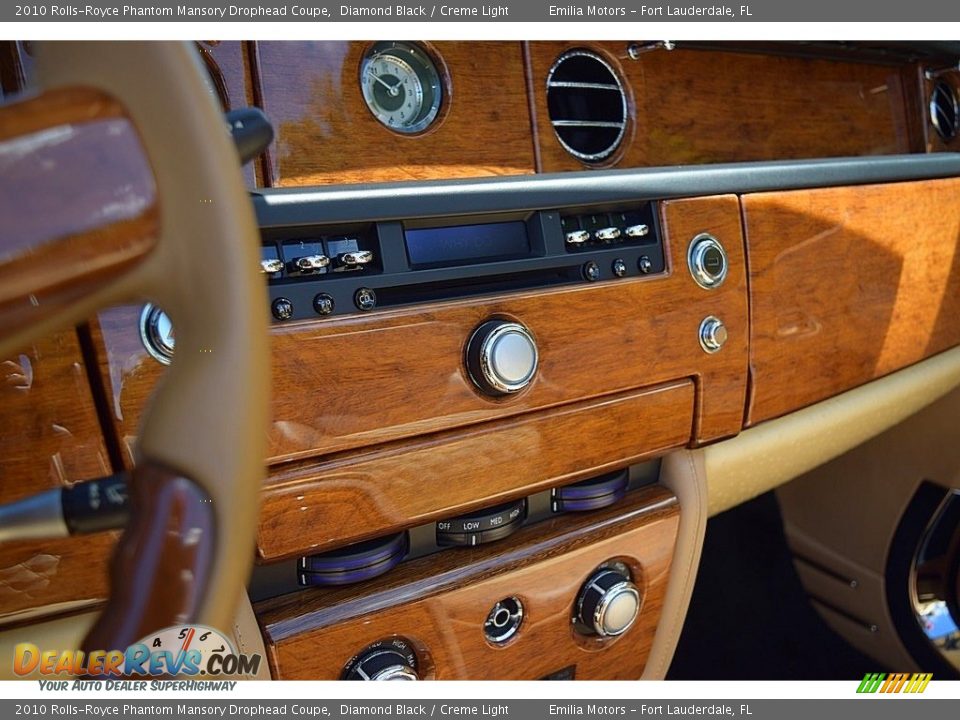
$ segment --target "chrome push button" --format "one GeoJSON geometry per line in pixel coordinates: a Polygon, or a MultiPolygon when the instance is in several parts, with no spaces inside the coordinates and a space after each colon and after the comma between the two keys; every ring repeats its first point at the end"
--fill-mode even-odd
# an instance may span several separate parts
{"type": "Polygon", "coordinates": [[[518,392],[530,384],[538,368],[538,351],[535,341],[527,329],[520,323],[494,320],[483,323],[474,333],[467,344],[467,367],[470,377],[480,390],[492,396],[500,396],[518,392]]]}
{"type": "Polygon", "coordinates": [[[706,289],[714,289],[722,285],[728,275],[728,260],[725,250],[720,242],[711,235],[704,233],[693,238],[688,250],[688,265],[690,273],[697,284],[706,289]]]}

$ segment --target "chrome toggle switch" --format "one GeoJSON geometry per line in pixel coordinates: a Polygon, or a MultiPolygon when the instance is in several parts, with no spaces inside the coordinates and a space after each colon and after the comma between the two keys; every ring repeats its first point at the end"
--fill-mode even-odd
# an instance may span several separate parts
{"type": "Polygon", "coordinates": [[[283,262],[279,259],[274,258],[270,259],[264,259],[260,261],[261,274],[272,274],[281,272],[283,269],[283,262]]]}
{"type": "Polygon", "coordinates": [[[373,252],[368,250],[359,250],[340,253],[336,259],[337,264],[336,271],[345,271],[361,269],[362,267],[371,263],[374,258],[373,252]]]}
{"type": "Polygon", "coordinates": [[[628,238],[637,238],[647,236],[649,233],[649,227],[645,224],[637,224],[625,228],[624,233],[628,238]]]}
{"type": "Polygon", "coordinates": [[[576,230],[566,233],[565,237],[566,243],[572,245],[580,245],[589,241],[590,237],[590,232],[583,230],[576,230]]]}
{"type": "Polygon", "coordinates": [[[294,262],[295,266],[300,272],[305,273],[317,272],[326,268],[330,265],[330,259],[324,255],[311,255],[297,258],[294,262]]]}
{"type": "Polygon", "coordinates": [[[595,238],[601,241],[611,241],[619,239],[621,235],[621,230],[617,227],[608,227],[606,228],[602,228],[595,231],[595,238]]]}

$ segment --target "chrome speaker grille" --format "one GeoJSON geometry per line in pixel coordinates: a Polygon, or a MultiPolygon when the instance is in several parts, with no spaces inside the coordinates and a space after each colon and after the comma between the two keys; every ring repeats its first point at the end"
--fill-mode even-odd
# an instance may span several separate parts
{"type": "Polygon", "coordinates": [[[563,147],[573,156],[586,163],[598,163],[607,159],[616,151],[623,139],[627,125],[627,98],[620,80],[613,68],[597,54],[584,50],[570,50],[559,57],[548,74],[546,86],[549,117],[556,136],[563,147]]]}

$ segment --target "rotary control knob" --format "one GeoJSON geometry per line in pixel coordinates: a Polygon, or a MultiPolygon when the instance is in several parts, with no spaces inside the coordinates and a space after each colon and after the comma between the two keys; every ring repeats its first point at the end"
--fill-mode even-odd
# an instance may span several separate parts
{"type": "Polygon", "coordinates": [[[520,323],[497,320],[490,320],[478,327],[468,342],[466,362],[470,377],[481,390],[489,395],[500,396],[518,392],[530,384],[536,372],[538,364],[538,352],[536,344],[530,332],[520,323]]]}
{"type": "Polygon", "coordinates": [[[575,620],[590,634],[606,637],[618,636],[627,631],[635,621],[640,609],[640,592],[626,572],[612,568],[601,568],[592,575],[583,586],[577,600],[575,620]]]}
{"type": "Polygon", "coordinates": [[[377,681],[415,681],[420,679],[417,673],[417,660],[416,655],[409,643],[399,638],[394,638],[377,642],[367,647],[350,660],[344,670],[342,677],[346,680],[377,681]]]}

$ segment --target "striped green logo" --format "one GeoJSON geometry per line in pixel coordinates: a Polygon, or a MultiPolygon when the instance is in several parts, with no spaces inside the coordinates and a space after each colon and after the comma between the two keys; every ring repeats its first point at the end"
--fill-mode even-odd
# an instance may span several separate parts
{"type": "Polygon", "coordinates": [[[867,673],[857,689],[856,693],[908,693],[915,694],[924,692],[932,677],[932,673],[867,673]]]}

